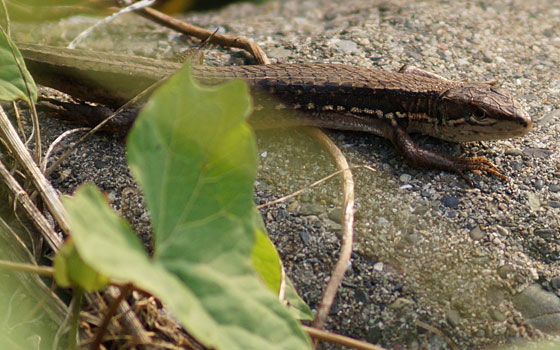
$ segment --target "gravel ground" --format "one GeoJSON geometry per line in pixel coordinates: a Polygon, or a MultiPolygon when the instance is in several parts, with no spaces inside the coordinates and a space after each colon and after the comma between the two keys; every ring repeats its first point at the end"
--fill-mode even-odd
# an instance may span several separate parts
{"type": "MultiPolygon", "coordinates": [[[[388,141],[370,135],[345,132],[328,132],[353,165],[367,164],[378,171],[355,170],[356,196],[355,252],[329,321],[328,329],[395,349],[451,349],[453,344],[462,349],[488,348],[501,344],[518,344],[524,339],[536,339],[560,330],[560,274],[557,269],[560,257],[560,178],[558,148],[560,105],[560,10],[558,1],[527,2],[523,1],[382,1],[348,0],[344,2],[286,0],[262,5],[237,4],[215,12],[186,15],[185,19],[195,25],[253,39],[260,44],[274,62],[334,62],[396,71],[406,62],[455,80],[495,81],[513,92],[536,121],[534,130],[523,138],[457,145],[423,137],[414,138],[422,146],[453,155],[485,155],[510,179],[506,181],[473,174],[476,188],[470,188],[454,174],[414,169],[405,164],[388,141]]],[[[282,255],[289,275],[310,307],[316,307],[337,255],[340,230],[340,186],[337,179],[263,212],[270,234],[282,255]]],[[[259,132],[260,162],[255,201],[260,204],[294,191],[335,170],[327,154],[303,132],[259,132]]],[[[54,177],[55,185],[67,193],[86,179],[96,181],[146,238],[150,227],[134,199],[138,192],[123,162],[123,142],[107,134],[93,137],[54,177]]],[[[87,44],[92,48],[153,56],[171,56],[189,44],[169,31],[129,16],[104,29],[87,44]]],[[[244,52],[211,47],[206,53],[207,64],[235,64],[252,63],[244,52]]],[[[45,26],[52,36],[68,39],[93,19],[80,17],[45,26]]],[[[44,120],[47,142],[67,127],[55,121],[44,120]]],[[[31,34],[20,34],[23,39],[33,40],[31,34]]]]}

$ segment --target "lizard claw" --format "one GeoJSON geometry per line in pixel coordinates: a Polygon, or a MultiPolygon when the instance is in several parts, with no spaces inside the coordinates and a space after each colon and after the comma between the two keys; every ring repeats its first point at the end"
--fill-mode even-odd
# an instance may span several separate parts
{"type": "Polygon", "coordinates": [[[465,180],[469,185],[469,186],[474,187],[472,180],[466,176],[465,172],[472,171],[478,171],[482,173],[489,174],[499,177],[502,180],[506,181],[508,178],[499,172],[495,165],[484,156],[476,156],[478,157],[460,158],[455,160],[456,167],[455,172],[465,180]]]}

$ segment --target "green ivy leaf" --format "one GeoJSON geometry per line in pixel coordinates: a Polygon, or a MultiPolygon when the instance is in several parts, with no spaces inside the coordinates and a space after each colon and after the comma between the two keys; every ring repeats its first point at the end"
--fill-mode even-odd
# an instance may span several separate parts
{"type": "MultiPolygon", "coordinates": [[[[262,282],[254,269],[256,246],[262,244],[263,234],[256,220],[252,193],[256,170],[256,149],[254,137],[244,120],[251,111],[246,83],[234,81],[216,87],[204,88],[194,84],[187,66],[158,90],[142,112],[128,138],[128,157],[131,170],[144,190],[147,205],[151,214],[154,233],[154,252],[152,260],[147,257],[140,242],[125,222],[110,211],[98,190],[89,185],[79,189],[73,198],[64,200],[69,212],[74,241],[80,254],[87,263],[114,278],[129,282],[158,296],[190,332],[205,345],[219,349],[310,349],[310,341],[290,312],[262,282]]],[[[278,272],[279,262],[273,257],[270,271],[278,272]]]]}

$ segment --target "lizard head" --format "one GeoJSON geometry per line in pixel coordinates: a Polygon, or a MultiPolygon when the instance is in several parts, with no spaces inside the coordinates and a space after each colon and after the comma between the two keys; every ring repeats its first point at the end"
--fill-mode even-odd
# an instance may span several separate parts
{"type": "Polygon", "coordinates": [[[520,136],[531,130],[533,122],[529,115],[513,97],[509,92],[487,83],[463,83],[446,91],[439,96],[438,111],[438,128],[436,137],[451,141],[460,142],[502,139],[520,136]]]}

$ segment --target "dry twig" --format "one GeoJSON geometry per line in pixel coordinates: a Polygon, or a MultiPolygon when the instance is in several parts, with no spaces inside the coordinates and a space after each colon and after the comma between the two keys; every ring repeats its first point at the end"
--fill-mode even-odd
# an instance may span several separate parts
{"type": "MultiPolygon", "coordinates": [[[[139,344],[151,344],[151,338],[150,338],[136,314],[131,308],[127,301],[123,299],[123,301],[119,303],[117,310],[118,314],[122,315],[121,319],[120,319],[123,325],[132,335],[139,344]]],[[[111,301],[111,302],[121,294],[118,287],[111,286],[104,291],[104,297],[111,301]]],[[[143,350],[144,348],[148,349],[149,347],[140,346],[143,350]]]]}
{"type": "Polygon", "coordinates": [[[54,151],[54,148],[66,137],[72,134],[77,132],[81,132],[90,130],[90,128],[76,128],[74,129],[68,130],[63,133],[56,138],[49,146],[46,153],[44,158],[41,164],[41,170],[45,173],[49,158],[54,151]]]}
{"type": "Polygon", "coordinates": [[[437,335],[443,339],[445,340],[445,341],[449,346],[452,350],[458,350],[459,348],[454,342],[441,331],[438,329],[432,326],[417,319],[415,319],[414,322],[416,325],[424,329],[437,335]]]}
{"type": "Polygon", "coordinates": [[[120,292],[117,297],[112,300],[108,308],[101,324],[97,330],[94,340],[89,349],[95,350],[99,349],[104,336],[107,329],[115,313],[125,298],[129,295],[133,288],[132,284],[126,284],[122,289],[121,287],[120,292]]]}
{"type": "Polygon", "coordinates": [[[314,321],[313,326],[317,328],[322,328],[326,321],[330,309],[334,300],[337,290],[341,283],[348,266],[352,252],[354,211],[354,183],[352,173],[349,169],[349,166],[343,154],[337,146],[321,131],[315,128],[310,128],[309,133],[315,137],[329,152],[333,157],[336,163],[338,169],[346,169],[342,172],[343,180],[343,207],[342,211],[343,225],[343,234],[340,255],[324,293],[314,321]]]}
{"type": "Polygon", "coordinates": [[[269,64],[270,62],[263,50],[255,43],[248,39],[224,34],[215,34],[211,31],[191,25],[151,8],[144,8],[137,11],[136,12],[142,16],[162,25],[187,35],[195,37],[203,41],[209,39],[211,43],[227,47],[233,47],[242,49],[248,52],[254,57],[258,64],[269,64]]]}
{"type": "Polygon", "coordinates": [[[378,346],[362,341],[344,336],[326,331],[311,327],[303,326],[304,331],[309,334],[312,338],[326,341],[361,350],[386,350],[385,348],[378,346]]]}

